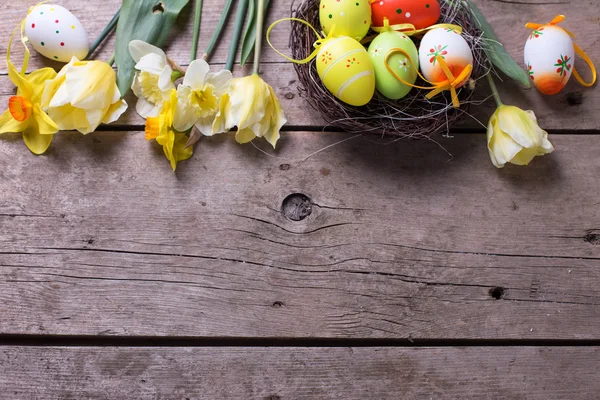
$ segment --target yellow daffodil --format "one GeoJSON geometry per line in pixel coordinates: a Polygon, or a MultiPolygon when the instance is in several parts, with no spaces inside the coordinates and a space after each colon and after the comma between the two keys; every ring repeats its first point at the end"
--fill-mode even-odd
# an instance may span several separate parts
{"type": "Polygon", "coordinates": [[[203,134],[207,136],[212,136],[215,132],[213,128],[213,123],[219,109],[219,104],[223,95],[227,93],[232,80],[232,72],[225,70],[215,73],[211,73],[208,63],[203,60],[195,60],[190,65],[187,70],[182,84],[178,86],[177,92],[179,99],[177,111],[175,115],[174,126],[178,131],[186,131],[195,125],[198,130],[203,134]]]}
{"type": "Polygon", "coordinates": [[[45,81],[55,78],[56,72],[51,68],[45,68],[37,70],[27,75],[21,75],[7,57],[8,74],[10,79],[17,88],[16,96],[9,97],[8,108],[0,117],[0,134],[9,132],[18,133],[22,132],[24,142],[31,151],[36,154],[43,154],[48,148],[54,135],[58,130],[56,123],[43,111],[41,105],[45,81]]]}
{"type": "Polygon", "coordinates": [[[155,139],[163,148],[164,154],[170,162],[174,172],[176,170],[177,162],[185,160],[191,157],[193,153],[193,147],[186,147],[187,137],[184,133],[176,132],[173,127],[174,116],[177,110],[178,102],[177,91],[173,89],[169,92],[168,100],[164,101],[157,117],[147,117],[145,131],[147,140],[155,139]]]}
{"type": "Polygon", "coordinates": [[[142,118],[153,117],[158,114],[164,101],[168,99],[170,91],[174,86],[172,81],[173,71],[165,54],[160,48],[139,40],[134,40],[129,43],[129,52],[136,63],[135,67],[136,71],[132,85],[132,89],[138,100],[136,106],[136,110],[142,118]]]}
{"type": "Polygon", "coordinates": [[[237,125],[236,140],[240,143],[247,143],[258,137],[263,137],[275,148],[277,142],[280,137],[280,129],[287,121],[281,107],[280,103],[271,86],[255,73],[247,77],[233,79],[228,96],[223,96],[215,121],[214,132],[225,132],[237,125]]]}
{"type": "Polygon", "coordinates": [[[553,152],[554,148],[548,139],[548,134],[538,126],[537,120],[533,111],[524,111],[514,106],[500,105],[491,118],[488,127],[487,136],[488,148],[491,160],[496,167],[501,168],[507,163],[519,165],[527,165],[537,156],[548,154],[553,152]]]}
{"type": "Polygon", "coordinates": [[[127,103],[121,99],[121,94],[116,84],[116,74],[109,64],[99,61],[79,61],[75,56],[69,63],[65,65],[54,79],[47,82],[43,95],[42,103],[47,109],[48,114],[56,123],[61,130],[77,130],[83,134],[87,134],[96,130],[100,123],[108,124],[117,120],[127,109],[127,103]]]}

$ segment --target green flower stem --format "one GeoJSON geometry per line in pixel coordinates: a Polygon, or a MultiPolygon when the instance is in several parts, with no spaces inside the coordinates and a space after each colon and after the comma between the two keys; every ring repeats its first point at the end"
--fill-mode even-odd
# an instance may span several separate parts
{"type": "Polygon", "coordinates": [[[486,75],[486,76],[492,92],[494,99],[495,100],[498,107],[502,106],[503,104],[501,100],[500,96],[495,83],[492,76],[491,72],[486,75]]]}
{"type": "Polygon", "coordinates": [[[98,47],[114,29],[116,27],[120,14],[121,9],[119,9],[108,24],[92,44],[88,53],[86,59],[93,54],[98,47]]]}
{"type": "Polygon", "coordinates": [[[207,49],[202,58],[208,62],[221,36],[221,32],[230,14],[232,3],[233,5],[233,0],[227,0],[220,18],[211,38],[207,49]]]}
{"type": "Polygon", "coordinates": [[[235,60],[244,23],[245,18],[247,14],[248,0],[239,0],[234,27],[234,30],[231,43],[229,48],[229,52],[227,60],[225,69],[232,71],[235,60]]]}
{"type": "Polygon", "coordinates": [[[194,25],[192,46],[190,62],[194,61],[196,59],[199,39],[202,9],[203,1],[201,0],[196,0],[195,7],[194,25]]]}
{"type": "Polygon", "coordinates": [[[115,53],[113,52],[110,58],[107,62],[111,67],[114,63],[115,61],[115,53]]]}
{"type": "Polygon", "coordinates": [[[255,42],[254,57],[253,74],[258,74],[259,72],[260,60],[262,48],[263,38],[264,22],[266,11],[265,0],[258,0],[257,14],[256,23],[256,31],[255,42]]]}

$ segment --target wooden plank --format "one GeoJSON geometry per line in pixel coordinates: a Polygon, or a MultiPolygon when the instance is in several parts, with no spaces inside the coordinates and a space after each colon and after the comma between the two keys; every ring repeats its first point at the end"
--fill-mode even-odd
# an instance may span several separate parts
{"type": "MultiPolygon", "coordinates": [[[[597,7],[591,7],[588,0],[573,0],[561,2],[561,10],[544,2],[507,3],[490,0],[476,1],[496,29],[503,43],[519,63],[522,59],[523,45],[527,37],[527,29],[521,28],[529,20],[548,21],[561,11],[568,10],[569,14],[564,26],[578,34],[577,41],[582,48],[586,49],[593,60],[600,60],[600,40],[596,34],[600,12],[597,7]]],[[[551,97],[543,96],[534,89],[524,90],[510,82],[500,85],[505,102],[535,111],[542,126],[547,129],[558,130],[599,130],[600,126],[596,111],[600,102],[600,91],[582,88],[573,80],[561,94],[551,97]]],[[[300,126],[323,126],[326,122],[316,114],[313,109],[297,97],[297,77],[292,67],[267,47],[264,54],[263,77],[272,84],[281,100],[291,125],[300,126]]],[[[80,17],[92,38],[98,34],[120,4],[119,0],[107,0],[101,8],[93,8],[75,0],[65,0],[61,4],[70,9],[80,17]]],[[[168,52],[171,57],[184,65],[188,63],[191,43],[191,16],[187,11],[181,19],[181,25],[174,33],[168,52]]],[[[7,38],[13,28],[22,18],[30,3],[20,0],[0,6],[0,10],[9,22],[0,26],[0,37],[7,38]]],[[[214,28],[222,7],[220,0],[205,1],[200,48],[204,48],[214,28]]],[[[6,76],[6,70],[3,65],[0,69],[0,104],[6,104],[7,99],[13,92],[11,83],[6,76]]],[[[287,48],[290,26],[284,23],[273,37],[274,44],[283,51],[287,48]]],[[[289,16],[290,2],[276,1],[270,13],[269,21],[289,16]]],[[[492,100],[474,110],[476,117],[485,124],[495,108],[492,100]]],[[[123,125],[143,125],[142,121],[132,107],[118,122],[123,125]]],[[[221,68],[226,58],[227,46],[221,45],[214,57],[214,67],[221,68]]],[[[60,64],[34,56],[30,68],[52,65],[58,68],[60,64]]],[[[115,45],[111,39],[98,55],[98,59],[108,59],[115,45]]],[[[489,93],[485,80],[479,82],[479,94],[482,99],[489,93]]],[[[466,118],[464,127],[481,128],[478,123],[466,118]]],[[[15,45],[15,58],[20,59],[21,48],[15,45]]],[[[578,66],[584,75],[589,75],[579,60],[578,66]]],[[[223,44],[231,35],[230,27],[224,35],[223,44]]],[[[0,44],[0,54],[5,54],[5,42],[0,44]]],[[[130,106],[136,103],[131,95],[128,99],[130,106]]],[[[237,68],[235,74],[240,75],[245,72],[237,68]]]]}
{"type": "Polygon", "coordinates": [[[31,156],[19,140],[0,142],[0,333],[229,337],[452,338],[539,338],[588,339],[600,337],[600,218],[598,174],[600,163],[594,152],[595,136],[552,136],[557,153],[536,160],[527,168],[496,169],[489,163],[484,135],[460,135],[442,142],[453,159],[435,143],[406,141],[387,145],[360,138],[347,135],[309,132],[284,133],[279,151],[269,157],[250,145],[240,147],[227,135],[201,141],[192,160],[181,163],[176,175],[171,172],[161,150],[145,141],[141,132],[102,132],[92,135],[60,134],[46,157],[31,156]],[[296,191],[312,198],[312,214],[300,222],[289,221],[280,211],[283,199],[296,191]]]}
{"type": "Polygon", "coordinates": [[[484,348],[220,348],[107,348],[1,347],[0,352],[0,390],[10,399],[138,399],[176,398],[187,399],[258,399],[262,400],[313,399],[512,399],[545,400],[560,399],[585,400],[596,398],[600,386],[596,373],[600,365],[600,352],[597,347],[535,348],[484,348]]]}

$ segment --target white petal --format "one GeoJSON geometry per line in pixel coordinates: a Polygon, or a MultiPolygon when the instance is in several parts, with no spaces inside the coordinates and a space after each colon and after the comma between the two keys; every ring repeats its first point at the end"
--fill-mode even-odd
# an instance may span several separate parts
{"type": "Polygon", "coordinates": [[[136,72],[134,76],[134,77],[131,88],[135,96],[139,98],[140,97],[142,96],[142,88],[140,82],[139,84],[139,79],[140,73],[138,72],[136,72]]]}
{"type": "Polygon", "coordinates": [[[212,136],[217,133],[213,131],[213,127],[215,119],[215,116],[210,116],[212,117],[208,117],[200,118],[195,125],[196,127],[203,135],[208,136],[212,136]]]}
{"type": "Polygon", "coordinates": [[[83,134],[87,134],[95,131],[102,121],[104,115],[109,109],[95,109],[93,110],[86,110],[86,115],[88,122],[90,126],[90,130],[84,130],[78,129],[83,134]]]}
{"type": "Polygon", "coordinates": [[[137,64],[143,56],[150,54],[154,54],[159,56],[163,61],[166,65],[166,56],[164,52],[159,48],[143,41],[139,40],[134,40],[129,43],[129,51],[132,57],[137,64]]]}
{"type": "Polygon", "coordinates": [[[177,108],[175,112],[173,122],[173,126],[176,130],[180,132],[184,132],[191,128],[196,123],[198,119],[198,115],[196,109],[188,104],[190,103],[180,100],[177,104],[177,108]]]}
{"type": "Polygon", "coordinates": [[[207,82],[213,85],[215,89],[215,96],[220,97],[227,92],[231,83],[232,79],[232,73],[227,70],[223,70],[216,73],[209,73],[207,76],[207,82]]]}
{"type": "Polygon", "coordinates": [[[63,82],[62,86],[61,84],[58,89],[50,101],[49,106],[50,108],[63,106],[69,103],[69,95],[67,87],[63,82]]]}
{"type": "Polygon", "coordinates": [[[171,79],[172,77],[172,71],[171,67],[167,65],[168,66],[165,66],[161,72],[159,79],[158,84],[159,89],[164,92],[168,91],[174,88],[174,85],[171,79]]]}
{"type": "Polygon", "coordinates": [[[136,110],[139,116],[143,118],[151,117],[155,117],[159,114],[160,110],[160,105],[155,105],[149,102],[144,98],[140,97],[136,104],[136,110]]]}
{"type": "Polygon", "coordinates": [[[189,66],[187,70],[183,81],[183,85],[193,88],[198,89],[203,87],[206,81],[206,77],[210,70],[209,66],[207,62],[203,60],[194,60],[189,66]]]}
{"type": "Polygon", "coordinates": [[[156,75],[160,75],[167,64],[161,57],[155,54],[149,54],[142,57],[139,62],[135,65],[135,69],[146,72],[156,75]]]}

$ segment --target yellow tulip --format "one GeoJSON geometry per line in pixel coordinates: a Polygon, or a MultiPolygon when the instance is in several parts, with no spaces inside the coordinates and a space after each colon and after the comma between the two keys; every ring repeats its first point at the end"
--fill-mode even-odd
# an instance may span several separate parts
{"type": "Polygon", "coordinates": [[[515,107],[501,104],[491,118],[488,126],[487,137],[489,154],[492,162],[497,168],[502,168],[507,163],[519,165],[527,165],[537,156],[553,153],[554,148],[548,139],[548,133],[539,127],[535,114],[531,111],[525,111],[515,107]]]}
{"type": "Polygon", "coordinates": [[[178,102],[177,90],[172,89],[167,100],[163,102],[160,112],[157,117],[147,117],[145,131],[147,140],[155,139],[163,148],[165,155],[170,162],[174,172],[176,170],[177,162],[189,159],[193,154],[193,147],[186,148],[186,144],[188,139],[184,133],[176,132],[173,128],[174,115],[177,110],[178,102]]]}
{"type": "Polygon", "coordinates": [[[28,148],[35,154],[43,154],[48,148],[54,135],[59,130],[56,124],[42,109],[41,104],[45,81],[55,78],[56,72],[51,68],[45,68],[37,70],[27,75],[21,75],[7,57],[8,74],[10,79],[17,88],[16,96],[9,97],[8,108],[0,117],[0,134],[10,132],[23,134],[23,139],[28,148]]]}
{"type": "Polygon", "coordinates": [[[258,137],[263,137],[275,148],[277,142],[280,137],[280,129],[287,121],[281,107],[280,103],[271,86],[255,73],[246,77],[233,79],[230,87],[229,94],[222,97],[213,128],[214,132],[225,132],[237,125],[238,129],[235,138],[238,143],[247,143],[258,137]]]}
{"type": "Polygon", "coordinates": [[[100,123],[108,124],[117,120],[127,109],[127,103],[121,99],[121,94],[116,84],[116,74],[109,64],[99,61],[80,61],[74,57],[69,64],[65,65],[54,79],[47,83],[43,94],[42,103],[48,110],[48,114],[57,124],[60,130],[77,130],[83,134],[87,134],[96,130],[100,123]]]}

